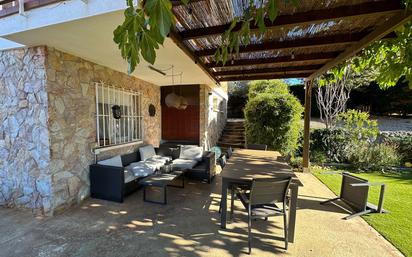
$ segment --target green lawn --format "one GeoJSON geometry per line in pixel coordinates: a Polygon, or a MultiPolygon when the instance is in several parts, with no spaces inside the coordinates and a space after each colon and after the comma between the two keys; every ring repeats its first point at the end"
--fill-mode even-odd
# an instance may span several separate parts
{"type": "MultiPolygon", "coordinates": [[[[375,172],[373,173],[361,173],[357,175],[363,178],[367,179],[371,182],[384,182],[386,186],[384,208],[391,212],[388,214],[374,214],[361,216],[394,245],[405,255],[412,257],[412,172],[398,173],[381,173],[375,172]]],[[[341,181],[341,175],[320,174],[331,170],[314,166],[311,171],[336,194],[339,194],[339,190],[341,181]]],[[[379,194],[379,187],[373,187],[370,192],[370,202],[377,205],[379,194]]]]}

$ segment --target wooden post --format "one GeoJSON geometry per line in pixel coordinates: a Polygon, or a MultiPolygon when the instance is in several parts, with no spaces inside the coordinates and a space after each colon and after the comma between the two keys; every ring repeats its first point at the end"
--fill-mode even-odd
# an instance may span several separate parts
{"type": "Polygon", "coordinates": [[[309,158],[309,152],[310,134],[310,130],[311,108],[311,99],[312,85],[313,81],[312,80],[309,80],[305,81],[305,99],[304,120],[304,134],[303,155],[303,172],[309,172],[310,161],[309,158]]]}

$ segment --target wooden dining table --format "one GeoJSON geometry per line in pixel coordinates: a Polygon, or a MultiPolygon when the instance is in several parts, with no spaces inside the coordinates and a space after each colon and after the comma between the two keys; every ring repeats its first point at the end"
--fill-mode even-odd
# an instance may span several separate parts
{"type": "Polygon", "coordinates": [[[256,178],[279,178],[292,177],[292,181],[290,187],[289,223],[289,231],[288,238],[289,242],[294,242],[296,218],[296,213],[299,187],[303,185],[296,175],[294,173],[289,165],[284,161],[279,153],[274,151],[253,150],[247,149],[236,149],[233,154],[229,159],[221,174],[222,180],[222,193],[221,204],[222,208],[221,215],[221,228],[226,229],[227,205],[227,193],[230,185],[238,183],[252,183],[252,180],[256,178]]]}

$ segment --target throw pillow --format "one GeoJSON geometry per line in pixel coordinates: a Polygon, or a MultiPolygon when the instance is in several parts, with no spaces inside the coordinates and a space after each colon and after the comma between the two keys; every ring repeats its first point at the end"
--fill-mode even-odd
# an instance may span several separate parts
{"type": "Polygon", "coordinates": [[[182,145],[180,150],[180,154],[179,158],[181,159],[192,160],[201,161],[202,159],[203,152],[203,148],[195,145],[182,145]]]}
{"type": "Polygon", "coordinates": [[[111,158],[105,160],[99,161],[98,160],[98,164],[110,166],[119,167],[123,167],[123,166],[122,162],[121,157],[122,156],[119,155],[115,156],[111,158]]]}
{"type": "Polygon", "coordinates": [[[140,147],[139,150],[140,156],[142,161],[144,161],[149,158],[150,158],[155,155],[156,155],[154,148],[152,145],[145,145],[147,146],[140,147]]]}

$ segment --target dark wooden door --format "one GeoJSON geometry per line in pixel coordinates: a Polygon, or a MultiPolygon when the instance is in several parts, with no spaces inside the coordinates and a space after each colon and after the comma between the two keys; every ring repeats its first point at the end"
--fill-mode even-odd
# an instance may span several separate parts
{"type": "Polygon", "coordinates": [[[183,86],[165,86],[161,88],[162,122],[162,140],[168,140],[191,141],[199,144],[199,121],[200,123],[199,115],[200,111],[199,104],[199,85],[185,85],[183,86]],[[185,110],[180,110],[175,108],[167,107],[164,100],[167,95],[173,92],[186,98],[189,104],[185,110]]]}

